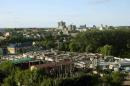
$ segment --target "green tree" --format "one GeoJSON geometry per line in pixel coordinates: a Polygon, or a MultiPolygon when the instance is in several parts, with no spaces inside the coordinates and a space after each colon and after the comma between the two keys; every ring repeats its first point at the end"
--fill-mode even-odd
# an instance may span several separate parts
{"type": "Polygon", "coordinates": [[[124,75],[119,72],[113,72],[111,78],[112,76],[111,82],[112,86],[120,86],[122,81],[123,76],[124,75]]]}
{"type": "Polygon", "coordinates": [[[3,79],[7,77],[11,74],[15,72],[15,66],[9,61],[5,61],[7,62],[2,62],[0,65],[1,77],[2,75],[3,79]]]}
{"type": "Polygon", "coordinates": [[[73,52],[77,51],[77,47],[76,43],[70,43],[69,46],[70,51],[73,52]]]}
{"type": "Polygon", "coordinates": [[[1,85],[4,86],[17,86],[16,82],[14,80],[13,76],[9,76],[3,81],[5,82],[1,85]]]}
{"type": "Polygon", "coordinates": [[[100,48],[100,53],[104,55],[105,56],[113,55],[112,54],[112,46],[108,45],[104,45],[106,46],[100,48]]]}
{"type": "Polygon", "coordinates": [[[46,79],[43,79],[43,81],[40,86],[54,86],[54,83],[52,79],[50,78],[46,79]]]}

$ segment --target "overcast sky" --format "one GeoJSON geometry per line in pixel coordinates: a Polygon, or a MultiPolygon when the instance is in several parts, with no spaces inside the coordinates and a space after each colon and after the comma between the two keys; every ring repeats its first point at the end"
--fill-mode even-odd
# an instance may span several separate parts
{"type": "Polygon", "coordinates": [[[78,26],[83,24],[87,24],[88,26],[95,25],[105,24],[110,25],[130,25],[130,0],[0,0],[0,27],[54,27],[52,26],[56,27],[57,26],[57,22],[62,20],[67,22],[67,24],[75,24],[78,26]]]}

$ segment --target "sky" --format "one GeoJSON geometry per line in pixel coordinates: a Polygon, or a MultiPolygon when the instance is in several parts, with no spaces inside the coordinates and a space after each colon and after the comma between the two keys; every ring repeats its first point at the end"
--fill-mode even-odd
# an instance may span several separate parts
{"type": "Polygon", "coordinates": [[[67,25],[72,24],[78,25],[77,26],[86,24],[88,26],[105,24],[103,25],[107,25],[120,26],[129,25],[130,27],[130,0],[0,0],[0,27],[3,28],[12,27],[10,28],[19,27],[57,27],[57,22],[62,21],[68,22],[67,23],[67,25]]]}

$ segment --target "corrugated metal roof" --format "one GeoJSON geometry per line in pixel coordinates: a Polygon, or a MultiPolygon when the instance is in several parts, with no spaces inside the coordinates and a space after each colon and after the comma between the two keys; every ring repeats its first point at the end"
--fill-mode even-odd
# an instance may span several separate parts
{"type": "Polygon", "coordinates": [[[31,58],[20,58],[22,59],[14,60],[11,62],[15,64],[23,63],[31,61],[33,61],[33,59],[31,58]]]}
{"type": "Polygon", "coordinates": [[[52,67],[50,68],[62,65],[68,65],[73,63],[70,61],[62,61],[60,62],[52,62],[44,64],[36,65],[35,66],[35,67],[40,68],[47,68],[52,67]]]}

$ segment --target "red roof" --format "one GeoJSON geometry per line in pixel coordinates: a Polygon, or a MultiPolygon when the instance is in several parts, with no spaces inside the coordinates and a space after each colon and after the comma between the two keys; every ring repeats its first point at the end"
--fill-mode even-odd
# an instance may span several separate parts
{"type": "Polygon", "coordinates": [[[72,63],[71,61],[62,61],[60,62],[52,62],[44,64],[39,65],[35,65],[35,67],[40,68],[51,68],[56,67],[62,65],[68,65],[72,63]]]}

